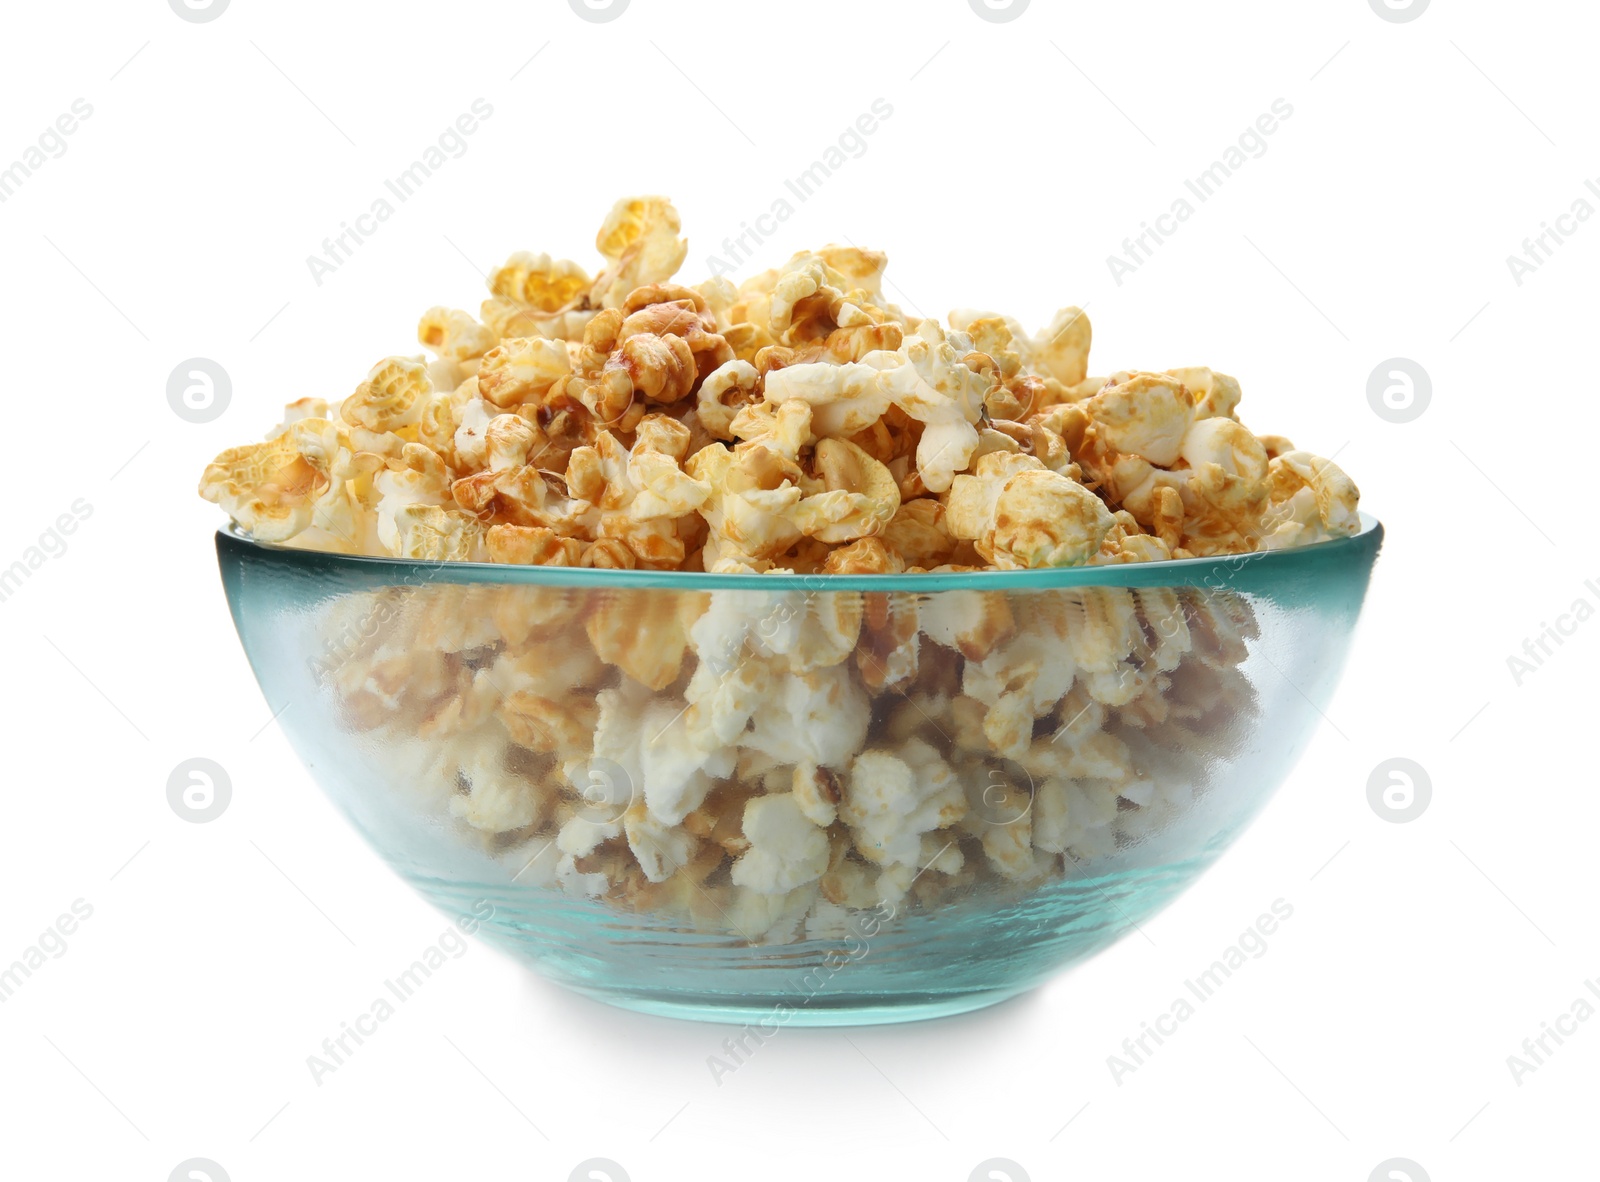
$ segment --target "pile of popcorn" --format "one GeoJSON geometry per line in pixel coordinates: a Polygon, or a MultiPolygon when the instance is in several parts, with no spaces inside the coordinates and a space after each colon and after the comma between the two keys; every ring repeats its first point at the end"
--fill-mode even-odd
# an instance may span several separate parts
{"type": "Polygon", "coordinates": [[[662,197],[619,200],[596,238],[606,264],[595,279],[571,261],[518,252],[494,274],[479,316],[439,306],[423,314],[417,338],[435,357],[386,357],[342,403],[303,397],[266,441],[227,450],[205,469],[199,489],[257,540],[340,552],[432,560],[726,572],[877,573],[930,570],[1018,569],[1229,554],[1310,543],[1357,530],[1357,488],[1339,468],[1274,436],[1255,436],[1233,416],[1241,391],[1235,379],[1201,368],[1086,376],[1091,326],[1079,308],[1063,308],[1037,337],[1006,316],[958,310],[947,325],[908,316],[882,294],[886,255],[846,246],[804,253],[737,286],[720,276],[690,288],[670,281],[688,253],[676,210],[662,197]]]}
{"type": "MultiPolygon", "coordinates": [[[[199,490],[259,542],[415,560],[808,575],[1031,569],[1229,554],[1306,544],[1357,531],[1357,488],[1335,465],[1237,422],[1238,382],[1204,368],[1087,377],[1090,323],[1067,307],[1036,337],[1005,316],[962,310],[941,324],[908,316],[882,295],[883,254],[829,246],[735,285],[720,276],[690,288],[671,281],[687,252],[676,210],[661,197],[619,200],[596,239],[606,264],[593,279],[574,262],[519,252],[494,274],[478,317],[440,306],[423,315],[417,335],[434,357],[387,357],[343,402],[301,398],[264,442],[224,451],[205,471],[199,490]]],[[[1255,708],[1244,664],[1256,626],[1248,601],[1229,590],[1095,587],[1036,591],[851,592],[827,589],[685,590],[454,584],[443,566],[435,579],[334,599],[321,620],[319,679],[386,779],[500,858],[517,884],[537,883],[757,943],[835,936],[864,907],[929,907],[1081,873],[1183,817],[1255,708]]]]}

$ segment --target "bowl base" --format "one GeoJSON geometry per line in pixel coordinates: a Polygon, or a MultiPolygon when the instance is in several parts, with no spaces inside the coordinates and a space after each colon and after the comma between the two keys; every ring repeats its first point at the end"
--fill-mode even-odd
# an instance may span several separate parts
{"type": "Polygon", "coordinates": [[[947,1017],[986,1008],[1016,997],[1034,987],[1030,986],[931,996],[894,999],[867,996],[833,998],[828,1005],[791,1006],[783,1003],[743,1005],[732,999],[707,998],[703,1001],[621,995],[579,988],[575,990],[590,998],[621,1009],[669,1018],[737,1026],[750,1026],[773,1031],[785,1027],[847,1027],[915,1022],[947,1017]]]}

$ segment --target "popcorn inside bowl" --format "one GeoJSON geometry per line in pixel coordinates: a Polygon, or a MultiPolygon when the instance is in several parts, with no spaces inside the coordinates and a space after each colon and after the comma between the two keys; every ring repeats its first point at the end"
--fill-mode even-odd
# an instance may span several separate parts
{"type": "Polygon", "coordinates": [[[859,910],[924,910],[974,899],[1014,899],[1062,878],[1089,878],[1203,811],[1211,769],[1233,758],[1258,709],[1257,687],[1244,668],[1258,627],[1252,598],[1225,587],[1078,586],[1046,590],[834,591],[827,576],[1086,567],[1281,549],[1357,533],[1357,487],[1332,463],[1238,422],[1239,383],[1203,367],[1089,377],[1090,321],[1065,307],[1035,336],[1005,315],[960,309],[944,324],[907,315],[882,295],[883,254],[830,246],[743,281],[674,282],[688,249],[671,203],[649,196],[618,202],[597,236],[601,270],[521,251],[494,274],[479,314],[433,306],[417,327],[428,356],[382,358],[344,401],[302,397],[265,441],[227,450],[205,469],[199,490],[258,541],[305,549],[430,561],[803,576],[805,589],[619,588],[602,576],[575,587],[455,583],[443,564],[421,585],[344,593],[321,607],[318,679],[330,710],[397,794],[504,866],[505,878],[755,944],[831,938],[859,910]]]}
{"type": "Polygon", "coordinates": [[[501,865],[504,878],[758,945],[823,936],[858,912],[916,913],[964,901],[1006,902],[1053,881],[1092,876],[1141,852],[1159,861],[1164,831],[1191,818],[1210,787],[1208,767],[1231,756],[1254,720],[1258,694],[1244,668],[1257,620],[1247,597],[1228,589],[1091,587],[1013,591],[864,592],[827,589],[821,577],[815,590],[748,591],[437,584],[348,593],[325,603],[314,623],[323,651],[339,654],[316,671],[342,729],[359,737],[374,779],[501,865]]]}

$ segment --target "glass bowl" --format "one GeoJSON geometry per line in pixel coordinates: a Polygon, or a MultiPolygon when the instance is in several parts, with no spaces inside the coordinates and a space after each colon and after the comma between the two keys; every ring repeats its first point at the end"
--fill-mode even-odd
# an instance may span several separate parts
{"type": "Polygon", "coordinates": [[[1343,662],[1383,534],[1365,517],[1359,534],[1307,547],[1223,558],[1013,572],[901,575],[733,575],[422,562],[338,555],[264,545],[227,530],[216,537],[222,577],[238,633],[271,709],[314,777],[397,873],[461,925],[578,992],[623,1007],[674,1016],[777,1026],[891,1022],[958,1013],[1009,998],[1112,943],[1174,898],[1234,840],[1288,773],[1318,724],[1343,662]]]}

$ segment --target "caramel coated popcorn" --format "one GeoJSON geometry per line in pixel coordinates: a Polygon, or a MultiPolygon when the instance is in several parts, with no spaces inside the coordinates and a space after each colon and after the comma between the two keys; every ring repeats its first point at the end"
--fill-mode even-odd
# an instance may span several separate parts
{"type": "Polygon", "coordinates": [[[1091,323],[1078,307],[1062,308],[1036,336],[1009,317],[963,308],[941,323],[908,315],[883,296],[884,254],[849,246],[807,251],[736,286],[721,276],[692,287],[673,281],[688,252],[677,211],[662,197],[617,201],[595,239],[604,264],[593,278],[579,263],[519,251],[492,275],[479,315],[438,305],[422,314],[416,338],[433,356],[382,358],[345,400],[299,399],[269,441],[226,451],[206,469],[199,490],[260,541],[339,552],[462,561],[732,572],[858,573],[964,569],[1021,569],[1220,555],[1303,545],[1357,531],[1357,488],[1338,467],[1275,436],[1256,437],[1237,420],[1238,381],[1202,367],[1088,377],[1091,323]]]}
{"type": "Polygon", "coordinates": [[[432,356],[381,359],[346,399],[300,398],[266,441],[228,450],[206,468],[199,491],[260,542],[424,561],[817,576],[813,589],[653,589],[452,583],[446,567],[416,585],[336,596],[316,621],[318,686],[383,782],[505,868],[507,878],[753,943],[829,938],[856,908],[932,908],[988,892],[1012,895],[1085,874],[1192,816],[1255,710],[1256,690],[1244,667],[1257,629],[1249,598],[1223,587],[838,592],[825,576],[1082,567],[1244,553],[1313,543],[1358,531],[1357,488],[1336,465],[1238,422],[1239,383],[1203,367],[1089,377],[1090,321],[1065,307],[1035,336],[1006,315],[959,309],[943,324],[907,315],[884,297],[882,253],[830,246],[743,281],[675,282],[688,247],[671,203],[651,196],[617,202],[597,236],[601,270],[522,251],[494,273],[478,316],[441,305],[423,313],[416,336],[432,356]]]}

